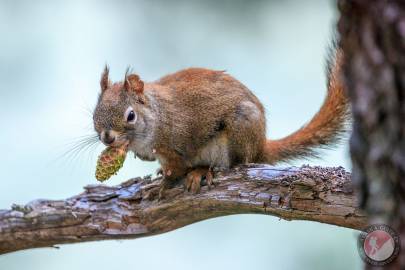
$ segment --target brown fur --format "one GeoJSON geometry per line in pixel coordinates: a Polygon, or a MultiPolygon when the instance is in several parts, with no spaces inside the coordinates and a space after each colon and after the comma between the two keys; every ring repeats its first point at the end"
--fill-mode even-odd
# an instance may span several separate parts
{"type": "MultiPolygon", "coordinates": [[[[257,162],[274,163],[315,154],[312,148],[333,144],[342,132],[348,115],[347,102],[340,79],[340,65],[342,56],[338,52],[336,63],[331,70],[327,97],[321,109],[308,124],[292,134],[280,140],[266,140],[265,113],[262,105],[249,89],[225,72],[198,68],[191,68],[168,75],[155,82],[143,83],[136,74],[126,75],[123,83],[111,84],[108,79],[108,68],[103,74],[101,82],[102,91],[94,115],[95,128],[98,133],[111,129],[119,135],[113,144],[117,145],[128,143],[130,149],[143,159],[150,160],[159,159],[165,179],[174,179],[188,174],[188,179],[197,179],[196,174],[205,175],[201,171],[209,172],[209,168],[214,167],[228,168],[238,164],[257,162]],[[135,123],[127,123],[124,115],[130,106],[138,117],[135,123]]],[[[189,185],[195,187],[195,182],[189,185]]]]}
{"type": "Polygon", "coordinates": [[[340,138],[346,130],[347,123],[350,118],[350,114],[348,100],[345,93],[341,77],[341,67],[343,59],[343,53],[338,49],[328,75],[328,89],[326,98],[321,108],[311,120],[311,121],[295,132],[284,138],[276,140],[268,140],[265,146],[263,160],[269,163],[274,163],[282,161],[287,161],[295,158],[306,157],[317,157],[317,153],[313,148],[322,147],[326,147],[333,146],[340,138]]]}

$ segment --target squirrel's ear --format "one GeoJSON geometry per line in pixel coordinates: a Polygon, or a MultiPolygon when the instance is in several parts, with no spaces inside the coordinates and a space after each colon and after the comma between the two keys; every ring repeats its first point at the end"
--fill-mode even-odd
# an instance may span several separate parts
{"type": "Polygon", "coordinates": [[[110,83],[109,80],[109,67],[106,65],[103,72],[101,77],[100,84],[102,92],[103,92],[108,88],[110,83]]]}
{"type": "Polygon", "coordinates": [[[126,75],[125,78],[124,87],[129,91],[133,91],[137,93],[135,94],[142,94],[144,89],[144,83],[137,74],[131,74],[130,75],[126,75]]]}

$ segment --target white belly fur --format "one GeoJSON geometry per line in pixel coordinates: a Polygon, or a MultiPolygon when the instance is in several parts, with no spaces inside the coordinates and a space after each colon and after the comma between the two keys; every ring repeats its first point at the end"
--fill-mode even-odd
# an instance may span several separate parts
{"type": "Polygon", "coordinates": [[[230,164],[229,163],[229,153],[228,142],[227,138],[224,134],[214,138],[203,148],[199,152],[199,153],[193,161],[193,166],[207,166],[225,168],[229,168],[230,164]]]}

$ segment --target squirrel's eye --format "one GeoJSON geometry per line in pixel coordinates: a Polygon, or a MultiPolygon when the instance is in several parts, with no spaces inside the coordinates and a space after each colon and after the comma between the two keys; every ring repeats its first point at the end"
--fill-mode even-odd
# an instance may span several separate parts
{"type": "Polygon", "coordinates": [[[131,122],[135,120],[135,115],[134,111],[130,111],[127,117],[127,122],[131,122]]]}
{"type": "Polygon", "coordinates": [[[132,107],[128,107],[124,115],[124,119],[127,120],[125,121],[132,124],[136,122],[137,118],[137,116],[132,107]]]}

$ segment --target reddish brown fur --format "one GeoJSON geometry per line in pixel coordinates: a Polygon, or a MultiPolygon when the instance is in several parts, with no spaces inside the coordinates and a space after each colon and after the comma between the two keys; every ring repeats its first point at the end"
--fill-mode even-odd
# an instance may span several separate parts
{"type": "Polygon", "coordinates": [[[327,147],[332,145],[337,142],[346,129],[346,125],[350,116],[348,100],[345,94],[341,78],[341,67],[343,59],[343,55],[341,51],[337,51],[335,58],[335,62],[331,68],[329,76],[327,96],[321,108],[316,115],[312,118],[310,122],[292,134],[284,138],[277,140],[268,140],[264,149],[264,161],[270,163],[274,163],[282,161],[287,161],[295,158],[317,156],[317,154],[313,149],[317,147],[327,147]]]}
{"type": "MultiPolygon", "coordinates": [[[[220,167],[227,168],[238,164],[256,162],[273,163],[315,154],[312,148],[333,144],[342,132],[348,116],[348,105],[340,79],[340,66],[343,56],[338,52],[336,63],[331,71],[327,97],[320,110],[309,123],[289,136],[279,140],[266,140],[265,113],[262,105],[249,89],[225,72],[198,68],[191,68],[168,75],[153,83],[144,83],[134,74],[126,76],[124,82],[111,85],[108,80],[108,69],[103,74],[101,84],[103,90],[94,115],[95,123],[98,132],[107,128],[114,130],[114,124],[124,121],[122,116],[129,105],[140,118],[134,127],[121,122],[119,133],[126,135],[124,139],[115,143],[129,143],[131,150],[148,160],[158,159],[162,166],[162,170],[167,180],[189,175],[188,179],[196,179],[197,170],[201,174],[201,168],[220,167]],[[115,114],[114,122],[111,118],[113,113],[108,114],[109,109],[115,114]],[[115,97],[115,102],[111,104],[111,97],[115,97]],[[143,140],[137,138],[144,136],[143,140]]],[[[194,182],[188,185],[196,186],[194,182]]]]}

